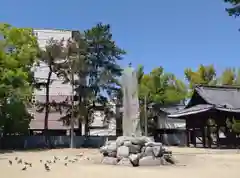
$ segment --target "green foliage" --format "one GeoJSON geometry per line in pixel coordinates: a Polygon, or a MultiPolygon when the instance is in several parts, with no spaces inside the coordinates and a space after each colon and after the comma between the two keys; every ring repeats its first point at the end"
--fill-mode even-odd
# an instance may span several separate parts
{"type": "Polygon", "coordinates": [[[226,68],[223,72],[221,78],[221,84],[224,85],[234,85],[235,83],[236,74],[235,76],[235,70],[231,68],[226,68]]]}
{"type": "Polygon", "coordinates": [[[19,129],[28,127],[29,119],[30,117],[25,107],[31,97],[32,93],[32,88],[31,84],[32,78],[32,74],[31,69],[35,62],[38,52],[38,48],[36,39],[33,35],[32,29],[15,28],[7,24],[0,24],[0,91],[1,119],[1,127],[3,128],[3,132],[6,134],[10,132],[13,133],[19,129]],[[16,128],[17,125],[21,126],[21,128],[16,128]],[[14,122],[9,122],[12,120],[14,122]],[[15,116],[18,114],[18,117],[15,116]]]}
{"type": "Polygon", "coordinates": [[[240,6],[238,5],[240,2],[240,0],[225,0],[223,1],[232,5],[232,7],[228,8],[226,8],[226,10],[229,14],[231,16],[235,16],[236,17],[240,15],[240,6]]]}
{"type": "MultiPolygon", "coordinates": [[[[76,119],[77,118],[80,122],[84,122],[86,124],[85,128],[88,129],[88,126],[91,121],[91,116],[94,110],[96,110],[98,105],[104,106],[105,107],[104,111],[108,111],[107,106],[107,102],[110,97],[111,99],[118,89],[116,87],[117,79],[121,74],[122,70],[117,62],[122,59],[122,57],[125,53],[125,51],[118,47],[112,37],[110,25],[98,24],[97,25],[83,33],[75,32],[73,39],[67,46],[68,56],[66,61],[57,65],[58,75],[64,77],[66,81],[71,83],[73,85],[76,92],[76,97],[78,102],[79,103],[68,109],[66,116],[61,119],[66,123],[69,123],[70,117],[73,112],[76,119]]],[[[87,134],[88,130],[85,130],[85,134],[87,134]]]]}
{"type": "Polygon", "coordinates": [[[226,124],[228,128],[233,130],[236,134],[240,134],[240,121],[235,119],[234,116],[230,121],[229,117],[226,121],[226,124]]]}
{"type": "Polygon", "coordinates": [[[47,65],[48,69],[48,75],[46,81],[45,81],[42,79],[35,79],[35,85],[39,87],[36,87],[41,89],[44,88],[46,89],[45,98],[46,103],[39,103],[37,104],[38,110],[36,111],[41,112],[45,111],[44,126],[44,130],[46,131],[48,128],[48,119],[51,108],[52,105],[56,105],[56,103],[51,103],[53,102],[49,100],[49,94],[50,86],[52,82],[51,78],[53,73],[57,74],[59,73],[58,70],[57,66],[60,61],[66,58],[66,52],[63,43],[64,42],[63,40],[59,41],[52,39],[50,39],[47,43],[44,50],[40,50],[40,56],[39,54],[40,60],[39,59],[40,64],[41,62],[47,65]]]}
{"type": "Polygon", "coordinates": [[[219,78],[219,84],[224,85],[238,85],[239,87],[240,83],[240,70],[236,70],[235,68],[226,68],[223,72],[219,78]]]}
{"type": "Polygon", "coordinates": [[[216,78],[216,72],[213,65],[206,66],[202,65],[200,65],[197,71],[191,71],[193,70],[189,68],[184,71],[186,79],[187,79],[190,85],[190,89],[191,88],[195,87],[193,86],[198,84],[211,85],[215,85],[217,81],[216,78]]]}
{"type": "Polygon", "coordinates": [[[239,120],[235,120],[235,118],[233,118],[233,121],[232,128],[235,133],[240,134],[240,121],[239,120]]]}
{"type": "Polygon", "coordinates": [[[147,96],[148,103],[152,103],[150,102],[161,104],[175,104],[185,99],[185,98],[187,91],[186,87],[183,82],[178,79],[171,73],[165,73],[163,67],[159,67],[154,69],[148,74],[146,74],[142,75],[139,85],[139,94],[140,100],[142,100],[143,101],[145,96],[147,96]]]}

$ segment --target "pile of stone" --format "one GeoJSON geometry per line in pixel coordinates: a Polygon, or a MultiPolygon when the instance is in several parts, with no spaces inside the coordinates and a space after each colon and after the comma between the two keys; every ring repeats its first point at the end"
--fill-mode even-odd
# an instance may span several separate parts
{"type": "Polygon", "coordinates": [[[154,142],[152,138],[146,137],[132,137],[120,136],[122,137],[118,137],[116,141],[108,141],[104,146],[100,148],[100,151],[103,155],[102,163],[104,164],[119,165],[130,165],[135,167],[140,166],[153,166],[170,164],[174,164],[171,151],[167,151],[166,148],[163,147],[162,143],[156,142],[154,142]]]}

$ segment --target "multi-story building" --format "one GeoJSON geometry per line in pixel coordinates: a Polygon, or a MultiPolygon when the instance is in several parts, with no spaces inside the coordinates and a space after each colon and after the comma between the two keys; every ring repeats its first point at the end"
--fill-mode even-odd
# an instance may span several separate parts
{"type": "MultiPolygon", "coordinates": [[[[62,30],[42,29],[34,29],[34,33],[38,39],[39,46],[44,49],[48,41],[52,38],[55,40],[60,40],[64,39],[67,44],[67,40],[72,37],[74,32],[69,30],[62,30]]],[[[55,100],[56,102],[65,100],[71,97],[72,91],[70,84],[63,84],[61,79],[59,79],[54,73],[51,78],[53,82],[52,83],[50,89],[50,100],[55,100]]],[[[94,123],[92,124],[93,128],[95,126],[99,129],[90,130],[90,135],[115,135],[115,124],[114,120],[109,126],[109,129],[100,129],[103,124],[103,115],[97,111],[94,115],[95,119],[94,123]]],[[[62,115],[56,112],[54,112],[49,114],[48,126],[49,130],[67,130],[70,128],[64,125],[59,119],[62,115]]],[[[44,127],[44,113],[34,112],[34,118],[30,124],[30,128],[33,130],[42,130],[44,127]]],[[[35,73],[35,77],[40,80],[46,80],[49,70],[47,65],[43,63],[39,63],[41,65],[34,69],[35,73]]],[[[36,101],[45,102],[46,89],[44,88],[40,90],[35,90],[34,94],[34,98],[36,101]]],[[[77,129],[77,124],[75,126],[77,129]]]]}

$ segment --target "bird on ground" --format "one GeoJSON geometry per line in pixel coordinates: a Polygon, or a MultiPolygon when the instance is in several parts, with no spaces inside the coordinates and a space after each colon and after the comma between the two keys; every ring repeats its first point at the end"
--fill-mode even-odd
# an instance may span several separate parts
{"type": "Polygon", "coordinates": [[[9,164],[12,165],[12,162],[13,161],[9,160],[9,164]]]}
{"type": "Polygon", "coordinates": [[[45,163],[44,166],[46,171],[50,171],[50,167],[45,163]]]}
{"type": "Polygon", "coordinates": [[[18,160],[18,157],[15,157],[15,160],[18,160]]]}
{"type": "Polygon", "coordinates": [[[51,161],[49,160],[47,160],[47,163],[51,164],[51,161]]]}
{"type": "Polygon", "coordinates": [[[54,155],[54,160],[61,160],[55,156],[54,155]]]}
{"type": "Polygon", "coordinates": [[[56,163],[56,160],[53,160],[53,163],[56,163]]]}
{"type": "Polygon", "coordinates": [[[74,161],[78,161],[77,157],[76,159],[75,157],[74,161]]]}
{"type": "Polygon", "coordinates": [[[24,164],[29,166],[32,167],[32,163],[24,162],[24,164]]]}
{"type": "Polygon", "coordinates": [[[63,164],[66,166],[67,166],[67,163],[63,164]]]}
{"type": "Polygon", "coordinates": [[[40,163],[42,163],[42,160],[40,160],[40,163]]]}
{"type": "Polygon", "coordinates": [[[17,163],[20,164],[22,163],[22,159],[20,159],[20,161],[19,159],[17,163]]]}
{"type": "Polygon", "coordinates": [[[22,169],[23,171],[27,170],[27,167],[25,165],[22,169]]]}
{"type": "Polygon", "coordinates": [[[63,159],[66,160],[68,159],[68,156],[67,156],[63,159]]]}
{"type": "Polygon", "coordinates": [[[170,157],[165,157],[165,159],[168,163],[173,164],[175,164],[174,160],[170,157]]]}

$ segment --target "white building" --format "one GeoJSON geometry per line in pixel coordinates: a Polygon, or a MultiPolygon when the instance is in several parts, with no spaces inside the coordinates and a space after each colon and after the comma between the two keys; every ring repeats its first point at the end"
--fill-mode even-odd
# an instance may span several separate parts
{"type": "MultiPolygon", "coordinates": [[[[67,41],[70,38],[72,38],[73,31],[67,30],[62,30],[42,29],[34,29],[34,33],[36,36],[38,40],[39,45],[43,50],[47,44],[48,41],[52,38],[55,40],[59,40],[59,41],[63,39],[67,41]]],[[[50,88],[50,99],[55,100],[65,100],[66,97],[70,97],[72,92],[71,85],[67,84],[63,84],[61,80],[54,74],[53,74],[51,78],[53,81],[50,88]]],[[[114,119],[110,122],[109,127],[109,129],[99,129],[100,128],[99,127],[103,126],[103,121],[104,115],[100,112],[96,112],[94,117],[95,117],[93,125],[92,123],[93,128],[95,125],[98,129],[94,129],[90,130],[90,135],[114,135],[116,134],[115,130],[116,126],[116,123],[114,119]]],[[[49,129],[69,129],[69,127],[65,127],[58,119],[61,117],[60,113],[50,113],[49,118],[49,129]]],[[[40,66],[34,69],[36,78],[42,80],[46,80],[48,75],[49,70],[46,64],[40,62],[40,66]]],[[[43,128],[44,120],[44,113],[35,113],[35,119],[31,121],[30,127],[33,129],[41,129],[43,128]]],[[[44,88],[41,90],[35,90],[35,100],[38,100],[45,101],[45,95],[46,91],[44,88]]]]}
{"type": "MultiPolygon", "coordinates": [[[[33,33],[37,36],[39,45],[43,50],[47,44],[48,41],[52,38],[59,41],[63,39],[67,41],[68,39],[72,37],[72,31],[66,30],[52,30],[46,29],[48,30],[42,29],[35,29],[33,33]]],[[[53,82],[50,89],[50,95],[66,95],[70,96],[71,94],[71,86],[68,84],[62,84],[62,82],[54,73],[51,78],[52,80],[53,78],[53,82]]],[[[49,70],[46,64],[42,63],[40,63],[40,65],[35,71],[35,77],[41,79],[47,79],[48,72],[49,70]]],[[[36,90],[35,94],[38,95],[45,95],[46,92],[44,88],[43,90],[39,91],[40,90],[36,90]]]]}

